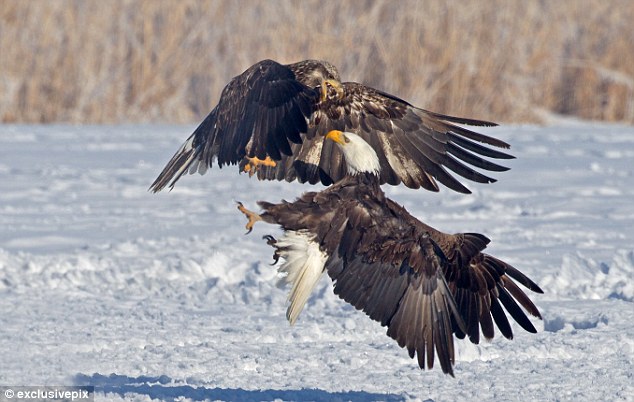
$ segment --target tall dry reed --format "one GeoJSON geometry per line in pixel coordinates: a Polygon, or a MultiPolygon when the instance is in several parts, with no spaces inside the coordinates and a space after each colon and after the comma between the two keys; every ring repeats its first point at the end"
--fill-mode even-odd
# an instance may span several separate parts
{"type": "Polygon", "coordinates": [[[435,111],[506,122],[537,121],[552,112],[581,118],[634,123],[634,15],[633,0],[536,1],[366,0],[335,2],[313,1],[184,1],[0,0],[0,122],[65,122],[90,123],[139,122],[197,122],[211,109],[228,79],[265,57],[288,63],[307,58],[327,59],[337,65],[345,80],[356,80],[389,91],[418,105],[435,111]]]}

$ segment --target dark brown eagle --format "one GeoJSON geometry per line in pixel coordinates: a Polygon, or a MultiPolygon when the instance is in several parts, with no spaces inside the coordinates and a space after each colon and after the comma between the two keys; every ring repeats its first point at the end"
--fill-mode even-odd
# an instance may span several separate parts
{"type": "Polygon", "coordinates": [[[524,311],[541,319],[538,309],[514,280],[532,291],[543,293],[539,286],[511,265],[482,252],[490,241],[486,236],[475,233],[447,234],[434,229],[412,216],[400,205],[386,197],[380,186],[379,174],[382,168],[380,158],[369,144],[356,134],[331,131],[325,138],[333,140],[345,157],[347,170],[342,180],[320,192],[308,192],[295,201],[278,203],[257,202],[264,211],[261,215],[250,211],[240,204],[239,209],[249,217],[248,230],[259,220],[280,225],[285,234],[278,240],[265,236],[275,249],[274,259],[285,259],[279,271],[287,275],[283,280],[291,285],[287,318],[294,323],[324,270],[334,282],[334,293],[388,328],[387,334],[408,350],[410,357],[417,356],[419,366],[431,368],[437,355],[443,372],[453,375],[454,352],[453,333],[459,338],[469,337],[470,341],[477,344],[480,339],[480,330],[487,340],[494,337],[494,323],[506,338],[512,339],[513,333],[504,308],[522,328],[534,334],[536,330],[524,311]]]}
{"type": "Polygon", "coordinates": [[[333,129],[356,133],[372,146],[379,158],[381,168],[379,182],[395,185],[402,182],[408,187],[438,191],[436,180],[453,190],[464,193],[471,192],[446,169],[474,182],[487,183],[496,181],[473,168],[489,171],[504,171],[509,169],[483,158],[510,159],[511,155],[486,147],[482,143],[502,148],[510,147],[505,142],[458,126],[452,123],[480,126],[495,126],[491,122],[448,116],[420,109],[397,97],[355,82],[341,82],[336,68],[328,62],[311,60],[285,65],[269,60],[263,60],[232,79],[222,92],[219,102],[172,158],[149,189],[155,193],[167,186],[171,188],[185,172],[202,174],[216,161],[219,166],[238,164],[242,170],[254,174],[260,179],[308,182],[329,185],[344,178],[346,170],[341,151],[330,142],[324,142],[324,134],[333,129]]]}

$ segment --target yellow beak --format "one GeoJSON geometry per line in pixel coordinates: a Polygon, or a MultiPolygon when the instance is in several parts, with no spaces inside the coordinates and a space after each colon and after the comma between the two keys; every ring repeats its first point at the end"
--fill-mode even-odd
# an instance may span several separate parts
{"type": "Polygon", "coordinates": [[[326,136],[326,138],[331,140],[342,145],[343,145],[348,141],[343,132],[338,130],[331,130],[326,136]]]}
{"type": "Polygon", "coordinates": [[[321,87],[321,100],[322,102],[326,100],[328,96],[328,87],[330,86],[334,88],[337,94],[337,98],[342,99],[344,94],[343,95],[344,90],[339,82],[335,80],[327,79],[322,82],[321,87]]]}

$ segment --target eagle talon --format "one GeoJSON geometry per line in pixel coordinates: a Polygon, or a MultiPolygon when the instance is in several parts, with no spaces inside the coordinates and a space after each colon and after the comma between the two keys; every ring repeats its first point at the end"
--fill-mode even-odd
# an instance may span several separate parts
{"type": "Polygon", "coordinates": [[[266,235],[262,237],[262,238],[267,241],[267,245],[271,246],[275,248],[275,251],[273,257],[274,261],[269,265],[276,265],[279,261],[280,256],[279,252],[279,248],[276,246],[277,240],[271,235],[266,235]]]}
{"type": "Polygon", "coordinates": [[[274,246],[277,242],[277,240],[271,235],[266,235],[261,238],[267,241],[267,245],[272,246],[274,246]]]}
{"type": "Polygon", "coordinates": [[[258,168],[260,165],[274,167],[278,164],[268,156],[263,160],[256,157],[249,157],[245,157],[248,161],[242,170],[250,175],[248,176],[251,177],[256,173],[258,168]]]}
{"type": "Polygon", "coordinates": [[[338,81],[330,79],[325,79],[322,83],[320,87],[321,96],[320,97],[320,101],[323,102],[329,99],[337,98],[338,99],[343,99],[344,95],[344,91],[341,85],[338,81]],[[336,94],[331,94],[333,90],[336,94]]]}
{"type": "Polygon", "coordinates": [[[253,229],[254,224],[258,221],[262,220],[262,217],[258,214],[245,208],[243,204],[241,202],[237,201],[238,207],[237,207],[240,212],[241,212],[247,217],[248,221],[245,227],[248,231],[244,234],[250,234],[253,229]]]}

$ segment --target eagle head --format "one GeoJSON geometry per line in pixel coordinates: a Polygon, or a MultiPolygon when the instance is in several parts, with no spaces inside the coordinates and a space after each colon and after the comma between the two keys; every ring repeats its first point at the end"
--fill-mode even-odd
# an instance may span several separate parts
{"type": "Polygon", "coordinates": [[[305,60],[300,62],[288,65],[288,66],[294,73],[297,80],[310,88],[317,89],[320,91],[320,99],[322,102],[328,99],[336,98],[341,99],[344,95],[344,91],[341,85],[339,72],[334,65],[326,61],[318,60],[305,60]]]}
{"type": "Polygon", "coordinates": [[[332,130],[326,135],[326,139],[329,139],[336,143],[342,151],[345,159],[348,172],[351,176],[361,173],[370,173],[378,175],[381,167],[377,153],[362,137],[356,134],[348,132],[344,132],[337,130],[332,130]]]}

